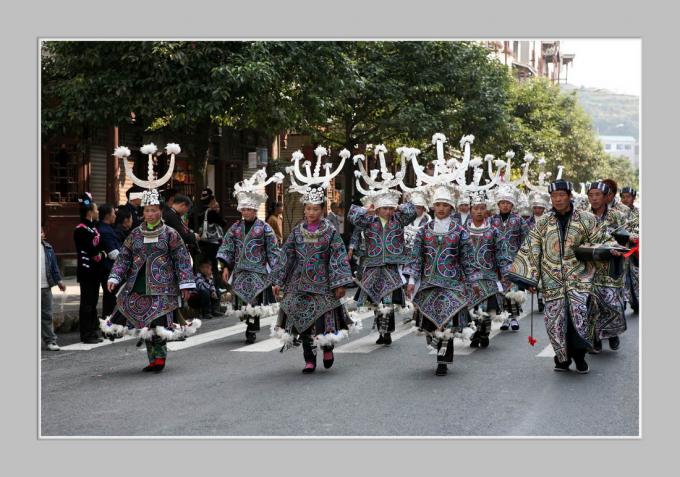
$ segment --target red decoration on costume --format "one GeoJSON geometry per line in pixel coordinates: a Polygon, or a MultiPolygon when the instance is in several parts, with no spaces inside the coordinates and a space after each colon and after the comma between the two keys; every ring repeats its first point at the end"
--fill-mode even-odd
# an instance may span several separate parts
{"type": "Polygon", "coordinates": [[[529,335],[528,337],[528,341],[531,346],[534,346],[537,341],[533,336],[529,335]]]}

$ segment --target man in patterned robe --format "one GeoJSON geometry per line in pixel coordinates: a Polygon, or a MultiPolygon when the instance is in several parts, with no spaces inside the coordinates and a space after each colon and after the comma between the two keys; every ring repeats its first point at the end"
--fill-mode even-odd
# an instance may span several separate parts
{"type": "MultiPolygon", "coordinates": [[[[577,260],[575,252],[578,246],[590,244],[601,244],[614,245],[615,243],[592,213],[575,209],[572,200],[573,186],[571,182],[559,180],[550,184],[549,191],[553,208],[540,219],[517,254],[508,273],[508,277],[533,293],[539,285],[545,297],[545,322],[548,335],[555,354],[555,371],[568,371],[573,359],[578,373],[589,373],[589,366],[585,359],[586,352],[592,348],[595,321],[592,311],[594,297],[593,280],[596,270],[595,263],[577,260]]],[[[621,255],[614,250],[612,255],[621,255]]]]}

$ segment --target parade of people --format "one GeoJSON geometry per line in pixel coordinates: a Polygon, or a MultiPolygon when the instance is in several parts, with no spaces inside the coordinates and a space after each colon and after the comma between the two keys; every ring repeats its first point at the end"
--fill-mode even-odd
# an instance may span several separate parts
{"type": "MultiPolygon", "coordinates": [[[[566,119],[532,117],[535,97],[554,93],[543,83],[546,90],[505,92],[515,104],[477,114],[479,98],[452,101],[435,121],[427,118],[444,86],[410,90],[423,109],[410,109],[408,96],[394,104],[381,97],[356,107],[352,90],[329,112],[322,103],[302,102],[287,113],[297,125],[257,128],[249,123],[273,114],[267,102],[281,102],[260,90],[260,101],[243,110],[213,111],[188,126],[177,110],[148,123],[141,106],[128,118],[145,126],[108,135],[89,131],[88,148],[74,150],[66,140],[44,166],[54,177],[44,187],[63,187],[46,202],[40,243],[41,364],[57,374],[56,360],[87,356],[89,380],[106,390],[93,392],[104,405],[115,398],[139,400],[144,411],[157,394],[165,397],[150,411],[182,416],[171,429],[148,428],[168,436],[188,422],[191,435],[219,434],[227,421],[243,435],[257,436],[263,423],[256,415],[264,402],[271,435],[333,435],[341,418],[351,422],[341,433],[404,435],[403,429],[418,428],[419,435],[446,435],[450,426],[464,426],[473,435],[493,435],[485,426],[493,420],[503,421],[504,433],[559,435],[559,426],[576,414],[562,416],[540,428],[551,406],[577,414],[593,400],[615,407],[622,392],[606,393],[633,368],[639,352],[642,192],[637,177],[615,161],[597,168],[608,148],[560,126],[566,119]],[[67,187],[59,175],[74,168],[90,177],[88,183],[67,187]],[[512,422],[515,409],[538,409],[526,422],[512,422]],[[512,124],[502,130],[493,117],[502,110],[512,124]],[[454,121],[464,106],[476,113],[454,121]],[[91,160],[79,162],[85,149],[91,160]],[[56,206],[64,195],[69,205],[56,206]]],[[[242,70],[211,69],[209,73],[249,84],[248,74],[269,68],[268,59],[244,43],[242,52],[260,59],[242,70]]],[[[287,85],[297,92],[301,66],[290,59],[287,85]]],[[[329,59],[328,72],[342,89],[347,71],[334,72],[329,59]]],[[[370,70],[382,52],[351,67],[370,70]]],[[[387,82],[400,75],[397,67],[379,72],[387,82]]],[[[568,435],[579,435],[589,424],[577,421],[568,435]]],[[[425,63],[440,61],[434,49],[425,63]]],[[[279,77],[264,71],[261,80],[279,77]]]]}

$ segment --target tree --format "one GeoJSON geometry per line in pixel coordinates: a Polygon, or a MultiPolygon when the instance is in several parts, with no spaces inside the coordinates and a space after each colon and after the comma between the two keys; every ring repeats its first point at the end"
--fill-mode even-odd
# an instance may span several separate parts
{"type": "MultiPolygon", "coordinates": [[[[565,166],[564,177],[576,183],[590,181],[596,176],[598,169],[612,161],[604,151],[593,129],[591,119],[578,103],[575,93],[565,94],[543,77],[530,80],[513,83],[510,88],[509,114],[512,120],[499,134],[500,140],[497,144],[497,153],[501,153],[508,148],[514,150],[520,160],[527,151],[538,157],[544,156],[546,162],[546,170],[556,171],[559,164],[565,166]]],[[[532,174],[537,175],[537,168],[532,168],[532,174]]]]}

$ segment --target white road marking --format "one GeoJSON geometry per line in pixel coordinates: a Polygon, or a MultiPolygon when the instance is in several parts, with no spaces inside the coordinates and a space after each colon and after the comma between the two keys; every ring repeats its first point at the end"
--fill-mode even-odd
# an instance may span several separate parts
{"type": "MultiPolygon", "coordinates": [[[[368,353],[385,346],[374,344],[379,335],[377,332],[372,332],[361,338],[348,343],[335,349],[335,352],[340,353],[368,353]]],[[[408,324],[400,323],[396,325],[395,330],[392,334],[392,340],[393,342],[414,331],[412,326],[409,322],[408,324]]]]}
{"type": "MultiPolygon", "coordinates": [[[[233,350],[231,351],[246,352],[270,352],[281,348],[282,346],[281,340],[277,338],[270,338],[263,341],[248,345],[233,350]]],[[[353,317],[358,318],[362,321],[365,319],[373,316],[373,313],[370,311],[362,311],[364,312],[359,312],[353,315],[353,317]]]]}
{"type": "Polygon", "coordinates": [[[541,352],[536,355],[538,357],[544,357],[551,358],[555,356],[555,353],[553,348],[552,345],[547,345],[541,352]]]}
{"type": "Polygon", "coordinates": [[[109,345],[123,341],[129,340],[135,338],[131,336],[126,336],[122,338],[118,338],[113,342],[108,339],[104,339],[104,341],[100,343],[94,344],[88,344],[80,342],[65,346],[60,346],[61,350],[70,351],[88,351],[100,347],[109,345]]]}
{"type": "MultiPolygon", "coordinates": [[[[199,330],[196,335],[190,337],[183,341],[173,341],[167,343],[168,350],[176,351],[204,344],[212,341],[231,336],[241,333],[245,333],[246,327],[247,327],[245,323],[240,323],[235,325],[209,332],[203,333],[199,330]]],[[[273,324],[276,319],[276,314],[262,319],[260,321],[260,326],[267,326],[273,324]]]]}

